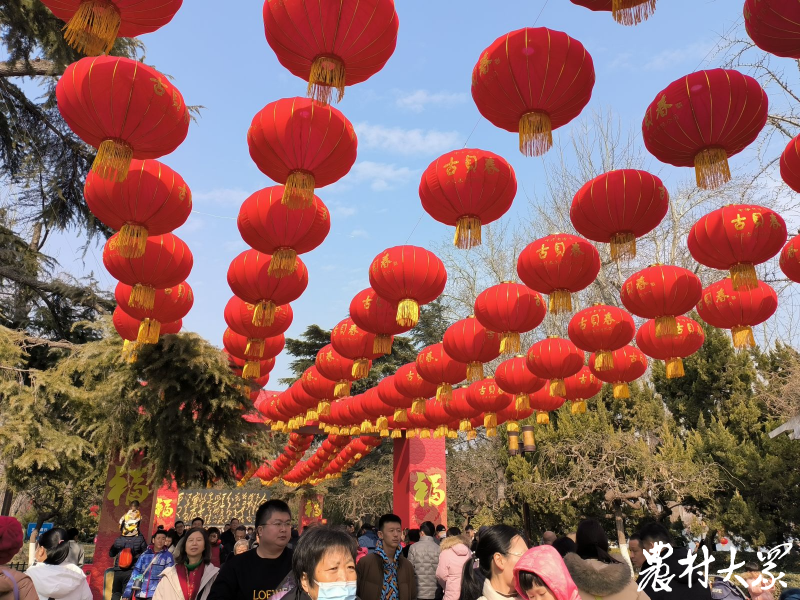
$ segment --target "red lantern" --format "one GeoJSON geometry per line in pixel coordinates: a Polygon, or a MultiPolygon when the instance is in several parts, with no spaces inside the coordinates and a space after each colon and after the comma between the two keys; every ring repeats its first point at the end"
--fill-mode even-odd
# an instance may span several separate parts
{"type": "Polygon", "coordinates": [[[344,357],[354,361],[352,372],[354,379],[361,379],[368,376],[371,361],[381,356],[373,351],[375,335],[359,329],[352,319],[346,318],[334,327],[331,333],[331,343],[334,349],[344,357]]]}
{"type": "Polygon", "coordinates": [[[453,390],[451,401],[444,405],[444,410],[451,418],[459,422],[458,430],[464,432],[469,432],[473,430],[471,420],[479,416],[483,413],[483,409],[474,407],[468,401],[468,388],[458,388],[453,390]]]}
{"type": "Polygon", "coordinates": [[[489,330],[482,326],[473,315],[465,319],[461,320],[448,327],[443,337],[443,347],[446,354],[456,361],[467,364],[467,379],[471,382],[483,379],[483,363],[488,363],[500,356],[500,336],[495,332],[489,330]]]}
{"type": "MultiPolygon", "coordinates": [[[[138,333],[142,322],[128,315],[119,306],[115,308],[112,317],[112,322],[117,332],[124,341],[123,346],[123,356],[131,363],[137,362],[138,356],[138,352],[140,344],[138,341],[138,333]]],[[[176,321],[162,324],[160,328],[160,335],[179,333],[182,326],[182,319],[176,321]]]]}
{"type": "Polygon", "coordinates": [[[586,400],[595,396],[602,390],[602,382],[593,374],[588,366],[583,366],[581,370],[576,374],[564,380],[565,388],[565,399],[572,401],[572,414],[584,414],[586,411],[586,400]]]}
{"type": "Polygon", "coordinates": [[[118,283],[115,289],[115,298],[119,306],[125,313],[141,322],[137,338],[139,343],[153,344],[157,343],[162,323],[170,323],[184,318],[190,310],[193,304],[193,292],[188,283],[182,282],[176,285],[162,289],[155,290],[151,307],[147,308],[132,305],[128,299],[133,295],[132,287],[124,283],[118,283]]]}
{"type": "Polygon", "coordinates": [[[502,362],[497,368],[495,372],[495,378],[498,384],[504,392],[509,393],[515,396],[516,403],[516,407],[520,409],[526,408],[529,404],[529,395],[542,388],[545,384],[545,380],[534,375],[527,367],[527,362],[524,356],[519,355],[516,357],[502,362]]]}
{"type": "Polygon", "coordinates": [[[415,362],[401,366],[396,372],[394,377],[394,381],[397,391],[401,394],[413,400],[411,412],[415,414],[424,414],[424,407],[426,399],[437,394],[437,384],[431,383],[422,377],[415,362]]]}
{"type": "Polygon", "coordinates": [[[754,265],[765,262],[780,252],[787,239],[787,231],[785,223],[780,215],[768,208],[755,205],[728,205],[703,216],[692,228],[688,237],[687,244],[692,257],[698,262],[708,267],[723,270],[730,270],[734,290],[754,289],[759,285],[754,265]]]}
{"type": "Polygon", "coordinates": [[[303,374],[301,378],[301,384],[307,393],[316,398],[318,402],[317,410],[318,416],[330,416],[331,404],[335,398],[336,381],[327,378],[321,375],[316,366],[311,365],[303,374]]]}
{"type": "Polygon", "coordinates": [[[64,37],[68,44],[80,53],[93,56],[110,53],[117,37],[134,37],[153,32],[170,22],[182,5],[182,0],[44,0],[43,2],[53,13],[56,17],[66,22],[64,37]]]}
{"type": "Polygon", "coordinates": [[[692,355],[703,345],[705,338],[702,327],[695,321],[687,317],[677,315],[677,334],[657,336],[655,321],[650,319],[640,327],[636,336],[636,343],[640,350],[653,359],[666,361],[666,378],[676,378],[684,376],[684,368],[682,359],[692,355]]]}
{"type": "Polygon", "coordinates": [[[337,399],[350,395],[351,382],[354,381],[353,371],[354,361],[344,357],[335,350],[330,343],[321,349],[317,354],[315,362],[317,369],[322,376],[337,382],[334,395],[337,399]]]}
{"type": "Polygon", "coordinates": [[[318,420],[319,416],[317,412],[318,402],[317,398],[307,392],[302,384],[301,380],[295,382],[289,389],[293,399],[297,404],[301,406],[302,410],[299,416],[297,428],[318,420]]]}
{"type": "Polygon", "coordinates": [[[543,388],[534,393],[529,396],[529,401],[531,408],[535,410],[537,414],[537,424],[546,425],[550,423],[549,412],[556,411],[562,407],[566,399],[559,396],[554,396],[550,394],[550,383],[548,380],[543,388]]]}
{"type": "Polygon", "coordinates": [[[98,149],[92,168],[102,178],[125,181],[132,158],[154,159],[174,151],[187,136],[190,117],[180,92],[159,72],[137,61],[122,57],[100,56],[93,58],[84,58],[68,66],[56,85],[56,94],[59,111],[71,130],[86,143],[98,149]]]}
{"type": "Polygon", "coordinates": [[[274,320],[271,326],[258,327],[253,324],[253,315],[255,306],[244,301],[234,295],[225,306],[224,318],[228,327],[236,333],[248,338],[248,353],[257,356],[263,356],[263,340],[285,333],[293,321],[293,312],[289,304],[276,307],[274,320]]]}
{"type": "MultiPolygon", "coordinates": [[[[413,398],[406,396],[399,391],[396,385],[398,375],[395,374],[384,378],[380,381],[377,387],[378,394],[383,402],[395,409],[393,419],[397,424],[407,422],[407,409],[411,408],[413,404],[413,398]]],[[[414,365],[414,363],[409,364],[414,365]]]]}
{"type": "Polygon", "coordinates": [[[368,271],[370,284],[380,297],[390,302],[398,303],[396,322],[403,327],[416,326],[419,319],[419,306],[432,302],[441,295],[446,285],[447,275],[443,262],[434,254],[423,248],[408,245],[389,248],[374,258],[368,271]]]}
{"type": "Polygon", "coordinates": [[[279,184],[285,185],[282,202],[292,209],[310,207],[314,199],[314,189],[332,184],[347,174],[355,161],[357,150],[357,139],[351,123],[335,108],[303,98],[289,98],[270,103],[255,116],[249,129],[247,137],[251,157],[261,171],[279,184]]]}
{"type": "Polygon", "coordinates": [[[800,284],[800,235],[792,238],[784,247],[780,256],[780,267],[783,273],[791,280],[800,284]]]}
{"type": "Polygon", "coordinates": [[[456,361],[447,354],[442,343],[438,343],[427,347],[420,351],[416,360],[417,370],[420,376],[427,381],[437,386],[436,399],[442,402],[446,403],[450,400],[452,392],[452,386],[465,380],[467,375],[467,367],[465,363],[456,361]]]}
{"type": "Polygon", "coordinates": [[[656,4],[656,0],[571,0],[571,3],[588,8],[593,11],[612,12],[613,19],[618,23],[627,26],[637,25],[646,20],[655,12],[656,4]]]}
{"type": "Polygon", "coordinates": [[[309,3],[304,0],[290,0],[279,3],[264,1],[263,16],[267,41],[277,56],[280,63],[293,74],[308,82],[308,95],[321,102],[327,103],[331,101],[333,89],[337,91],[337,102],[344,96],[345,86],[363,82],[382,69],[393,53],[396,45],[398,21],[393,0],[348,0],[336,3],[309,3]]]}
{"type": "Polygon", "coordinates": [[[425,418],[431,427],[435,429],[433,436],[435,438],[440,438],[448,436],[449,430],[448,424],[451,420],[451,416],[446,411],[445,403],[433,398],[427,400],[425,408],[425,418]]]}
{"type": "Polygon", "coordinates": [[[800,6],[792,0],[745,0],[743,11],[746,31],[755,44],[761,49],[777,56],[796,59],[800,58],[800,6]]]}
{"type": "Polygon", "coordinates": [[[500,333],[501,354],[514,354],[520,351],[520,334],[532,330],[542,323],[546,314],[546,310],[543,298],[536,292],[521,284],[510,282],[505,282],[486,289],[476,298],[474,307],[476,319],[486,328],[500,333]]]}
{"type": "Polygon", "coordinates": [[[575,374],[580,371],[584,364],[585,355],[573,342],[556,336],[552,336],[532,345],[527,354],[526,359],[528,369],[539,378],[550,380],[549,392],[551,396],[565,396],[564,379],[575,374]]]}
{"type": "Polygon", "coordinates": [[[350,317],[360,329],[375,334],[372,352],[376,354],[390,354],[392,349],[393,336],[401,334],[410,330],[412,325],[402,326],[397,324],[397,303],[392,303],[382,298],[370,287],[358,293],[350,303],[350,317]]]}
{"type": "Polygon", "coordinates": [[[549,309],[552,314],[572,313],[572,303],[571,294],[585,289],[596,279],[601,265],[598,251],[593,245],[580,237],[568,234],[554,234],[531,243],[520,253],[517,265],[517,271],[524,284],[535,291],[549,295],[549,309]]]}
{"type": "Polygon", "coordinates": [[[642,129],[646,148],[660,161],[679,167],[695,167],[697,184],[701,189],[716,189],[731,179],[728,158],[740,152],[756,139],[766,122],[768,114],[768,97],[756,80],[733,70],[713,69],[692,73],[674,82],[659,93],[646,111],[642,129]]]}
{"type": "Polygon", "coordinates": [[[387,416],[392,415],[394,411],[393,407],[383,402],[379,395],[376,386],[367,390],[363,395],[362,399],[363,409],[371,420],[375,422],[375,428],[382,437],[389,437],[389,424],[387,416]]]}
{"type": "Polygon", "coordinates": [[[431,217],[444,224],[456,227],[454,245],[464,250],[481,244],[481,226],[497,220],[509,210],[516,194],[517,184],[513,169],[502,157],[487,151],[476,149],[461,149],[447,153],[431,163],[422,176],[419,193],[423,208],[431,217]]]}
{"type": "Polygon", "coordinates": [[[226,329],[223,335],[223,345],[231,355],[247,361],[243,369],[243,378],[255,378],[260,377],[260,360],[276,357],[283,349],[285,345],[285,339],[283,334],[264,339],[260,347],[254,347],[248,338],[232,331],[231,329],[226,329]]]}
{"type": "Polygon", "coordinates": [[[119,249],[121,256],[128,258],[137,258],[143,256],[148,237],[168,233],[184,224],[192,209],[191,193],[182,177],[166,165],[154,160],[133,160],[126,180],[122,183],[101,178],[97,173],[89,171],[84,188],[84,197],[91,212],[101,221],[109,227],[120,232],[119,249]]]}
{"type": "Polygon", "coordinates": [[[781,156],[780,163],[780,172],[782,180],[794,191],[800,194],[800,136],[795,136],[787,145],[781,156]]]}
{"type": "Polygon", "coordinates": [[[237,222],[242,239],[249,245],[260,252],[271,255],[270,273],[280,277],[295,271],[297,255],[309,252],[319,246],[327,236],[330,230],[329,211],[319,198],[314,196],[311,205],[305,208],[292,210],[282,204],[283,186],[273,186],[259,191],[247,198],[241,206],[237,222]]]}
{"type": "Polygon", "coordinates": [[[526,402],[522,403],[518,402],[510,402],[507,407],[497,415],[498,423],[508,422],[507,431],[516,432],[520,431],[519,422],[532,416],[534,411],[530,406],[530,402],[528,397],[526,397],[526,402]]]}
{"type": "Polygon", "coordinates": [[[527,156],[540,156],[552,147],[552,131],[568,123],[578,116],[591,97],[595,76],[592,58],[580,42],[561,32],[543,28],[524,28],[502,36],[483,52],[472,73],[472,96],[481,115],[497,127],[512,132],[519,132],[519,150],[527,156]]]}
{"type": "Polygon", "coordinates": [[[484,422],[484,426],[487,431],[487,436],[493,437],[496,433],[497,421],[497,413],[507,408],[513,401],[513,397],[503,392],[493,378],[488,378],[472,383],[468,388],[467,397],[469,402],[474,408],[479,409],[485,413],[484,422]]]}
{"type": "Polygon", "coordinates": [[[758,282],[758,288],[735,291],[730,279],[726,278],[709,286],[703,290],[702,299],[697,308],[699,316],[706,322],[714,327],[731,330],[734,348],[756,347],[752,328],[766,321],[775,313],[778,303],[776,292],[766,283],[758,282]]]}
{"type": "MultiPolygon", "coordinates": [[[[226,357],[235,375],[242,377],[243,375],[242,371],[247,361],[246,359],[241,359],[230,354],[227,349],[223,348],[222,352],[226,357]]],[[[260,361],[260,371],[262,374],[271,372],[275,365],[275,358],[265,359],[260,361]]],[[[249,379],[252,384],[258,384],[261,378],[249,379]]]]}
{"type": "Polygon", "coordinates": [[[606,370],[614,368],[613,357],[613,351],[627,345],[634,337],[636,330],[633,318],[625,311],[614,306],[602,305],[597,305],[579,312],[571,319],[568,328],[568,334],[571,341],[582,350],[589,352],[596,352],[596,360],[592,365],[598,370],[606,370]]]}
{"type": "Polygon", "coordinates": [[[238,255],[231,263],[227,275],[229,285],[234,294],[246,302],[255,305],[252,322],[259,327],[270,326],[274,323],[276,306],[287,304],[300,297],[308,285],[308,275],[306,267],[298,256],[296,270],[288,276],[279,277],[269,274],[271,257],[255,250],[248,250],[238,255]]]}
{"type": "Polygon", "coordinates": [[[669,195],[661,179],[645,171],[625,169],[611,171],[594,178],[582,186],[575,196],[570,211],[571,222],[580,234],[595,242],[610,243],[611,260],[629,259],[636,256],[636,239],[645,235],[657,227],[666,214],[669,206],[669,195]]]}
{"type": "Polygon", "coordinates": [[[689,270],[681,267],[665,265],[655,265],[635,273],[624,282],[620,294],[623,305],[633,314],[642,318],[656,320],[656,332],[658,336],[676,333],[677,322],[674,317],[688,312],[700,301],[702,286],[699,278],[689,270]]]}
{"type": "MultiPolygon", "coordinates": [[[[614,365],[612,369],[600,371],[593,367],[594,361],[594,355],[590,356],[589,364],[590,370],[599,380],[613,385],[613,397],[619,399],[630,398],[628,384],[643,376],[647,369],[648,364],[646,356],[639,349],[632,346],[625,346],[613,352],[614,360],[614,365]]],[[[657,324],[655,330],[658,334],[657,324]]]]}
{"type": "Polygon", "coordinates": [[[143,255],[138,258],[125,258],[120,254],[119,233],[113,235],[104,246],[103,257],[104,266],[115,279],[133,287],[129,300],[131,306],[152,309],[156,290],[175,286],[186,279],[190,274],[193,264],[193,256],[187,245],[174,234],[166,234],[148,238],[143,255]]]}

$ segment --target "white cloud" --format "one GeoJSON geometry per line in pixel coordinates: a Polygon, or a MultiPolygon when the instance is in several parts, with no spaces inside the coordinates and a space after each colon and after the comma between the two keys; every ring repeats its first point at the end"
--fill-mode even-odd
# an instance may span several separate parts
{"type": "Polygon", "coordinates": [[[368,161],[362,161],[356,163],[347,178],[352,184],[368,184],[372,190],[377,192],[391,190],[410,181],[414,176],[414,172],[407,167],[399,167],[392,164],[387,164],[368,161]]]}
{"type": "Polygon", "coordinates": [[[431,93],[424,89],[420,89],[399,96],[395,102],[398,107],[404,109],[419,113],[425,109],[427,105],[443,105],[448,106],[454,104],[459,104],[464,103],[467,99],[467,93],[462,93],[440,92],[431,93]]]}
{"type": "MultiPolygon", "coordinates": [[[[358,209],[354,206],[345,204],[336,200],[331,201],[326,201],[325,203],[328,207],[333,215],[339,217],[349,217],[355,215],[358,209]]],[[[329,188],[324,188],[320,191],[325,195],[329,190],[329,188]]]]}
{"type": "Polygon", "coordinates": [[[239,206],[248,197],[252,194],[252,191],[247,191],[240,188],[217,188],[209,191],[197,192],[193,191],[192,196],[193,202],[198,202],[202,203],[206,202],[215,204],[228,205],[234,205],[239,206]]]}
{"type": "Polygon", "coordinates": [[[364,122],[364,123],[353,124],[357,134],[359,145],[369,148],[375,148],[408,155],[437,155],[459,146],[459,142],[464,137],[456,131],[447,131],[412,129],[405,129],[398,127],[387,128],[381,125],[374,125],[364,122]]]}
{"type": "Polygon", "coordinates": [[[353,238],[357,238],[368,239],[370,238],[369,234],[366,230],[360,229],[355,229],[350,233],[350,237],[353,238]]]}
{"type": "Polygon", "coordinates": [[[712,48],[712,44],[705,42],[696,42],[677,48],[664,50],[652,56],[644,65],[644,69],[648,70],[657,71],[673,68],[677,65],[690,61],[696,63],[702,60],[712,48]]]}

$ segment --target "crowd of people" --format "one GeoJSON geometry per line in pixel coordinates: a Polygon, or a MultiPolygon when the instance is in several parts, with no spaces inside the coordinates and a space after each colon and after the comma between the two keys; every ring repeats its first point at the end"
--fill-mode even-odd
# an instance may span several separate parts
{"type": "MultiPolygon", "coordinates": [[[[612,551],[606,533],[598,520],[584,519],[573,534],[562,537],[546,531],[539,545],[531,545],[519,530],[507,525],[459,529],[425,522],[417,529],[405,529],[400,517],[389,513],[380,517],[376,528],[366,523],[357,533],[352,523],[344,526],[316,525],[297,535],[289,506],[281,500],[271,500],[259,506],[253,527],[247,528],[234,518],[225,528],[205,527],[202,519],[194,519],[188,527],[179,521],[172,530],[157,529],[147,545],[137,527],[132,527],[139,506],[132,506],[120,522],[120,534],[108,553],[114,558],[111,599],[195,600],[493,600],[779,600],[800,600],[800,589],[766,589],[768,578],[757,563],[744,565],[744,589],[718,576],[706,581],[700,568],[684,573],[683,565],[695,563],[690,548],[675,546],[668,530],[659,523],[648,523],[629,539],[630,562],[612,551]],[[666,570],[659,578],[648,577],[654,566],[666,570]]],[[[0,600],[90,600],[92,594],[78,562],[84,560],[73,533],[57,527],[39,537],[35,564],[22,573],[0,568],[0,600]]],[[[5,564],[22,547],[22,529],[17,519],[2,517],[0,521],[0,564],[5,564]]]]}

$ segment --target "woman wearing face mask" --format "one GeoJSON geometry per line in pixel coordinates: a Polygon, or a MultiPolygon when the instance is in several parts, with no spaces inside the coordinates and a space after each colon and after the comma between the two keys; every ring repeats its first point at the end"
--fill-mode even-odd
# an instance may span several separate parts
{"type": "Polygon", "coordinates": [[[92,594],[82,570],[74,564],[66,562],[70,552],[70,548],[67,538],[67,532],[61,528],[54,528],[41,535],[35,556],[37,564],[29,568],[26,573],[32,581],[40,600],[47,600],[51,598],[57,600],[92,600],[92,594]]]}
{"type": "Polygon", "coordinates": [[[356,540],[344,530],[325,526],[317,526],[306,532],[299,538],[292,557],[292,574],[297,586],[293,594],[286,595],[293,600],[357,600],[356,556],[358,549],[356,540]]]}
{"type": "Polygon", "coordinates": [[[211,562],[211,547],[206,530],[202,528],[191,528],[177,545],[176,552],[175,565],[164,570],[152,600],[206,600],[219,571],[211,562]]]}
{"type": "Polygon", "coordinates": [[[506,525],[496,525],[481,528],[477,534],[473,561],[469,560],[464,565],[461,584],[460,600],[522,600],[515,591],[514,578],[514,567],[527,550],[527,545],[518,530],[506,525]]]}
{"type": "Polygon", "coordinates": [[[567,569],[566,565],[557,550],[550,546],[544,545],[532,548],[525,553],[514,568],[514,576],[516,589],[522,598],[526,600],[581,600],[581,596],[567,569]]]}

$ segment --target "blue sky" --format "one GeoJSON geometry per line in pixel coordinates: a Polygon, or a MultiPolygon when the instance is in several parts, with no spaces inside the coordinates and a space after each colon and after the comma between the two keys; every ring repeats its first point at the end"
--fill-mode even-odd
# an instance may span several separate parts
{"type": "MultiPolygon", "coordinates": [[[[353,122],[359,141],[358,159],[351,173],[337,184],[316,191],[332,211],[332,231],[322,246],[304,257],[311,279],[305,295],[293,304],[295,318],[288,335],[295,336],[313,322],[329,328],[346,316],[351,297],[368,285],[367,268],[372,258],[386,247],[407,243],[430,247],[452,236],[452,230],[432,220],[422,211],[417,192],[420,174],[436,156],[465,144],[497,152],[511,162],[521,183],[515,204],[505,219],[521,218],[529,212],[528,198],[543,190],[543,159],[524,158],[518,151],[516,135],[499,130],[480,117],[469,93],[471,71],[482,50],[506,32],[534,24],[564,31],[582,42],[593,57],[597,79],[589,109],[613,109],[626,126],[640,127],[645,108],[660,89],[684,74],[714,65],[710,58],[720,32],[742,23],[741,0],[662,0],[651,20],[635,28],[615,25],[609,13],[594,13],[564,0],[503,0],[499,2],[401,0],[397,5],[400,22],[397,50],[384,69],[368,81],[348,89],[338,108],[353,122]]],[[[183,325],[221,346],[224,307],[231,294],[225,278],[229,262],[246,247],[239,235],[235,221],[240,203],[253,191],[274,184],[259,172],[247,153],[246,131],[254,114],[272,100],[305,94],[306,84],[281,67],[265,39],[260,1],[212,2],[208,0],[187,0],[172,22],[158,32],[142,37],[147,49],[146,61],[172,77],[188,103],[206,107],[181,147],[162,160],[180,173],[192,188],[195,211],[177,234],[189,244],[196,260],[189,281],[195,292],[195,305],[183,325]]],[[[82,261],[77,250],[83,241],[73,233],[54,237],[43,250],[58,259],[64,269],[77,274],[92,271],[106,288],[115,284],[100,263],[101,249],[95,247],[82,261]]],[[[280,355],[272,378],[285,375],[289,358],[280,355]]],[[[660,176],[684,178],[693,174],[664,166],[660,176]]],[[[568,136],[569,126],[555,132],[555,136],[568,136]]]]}

